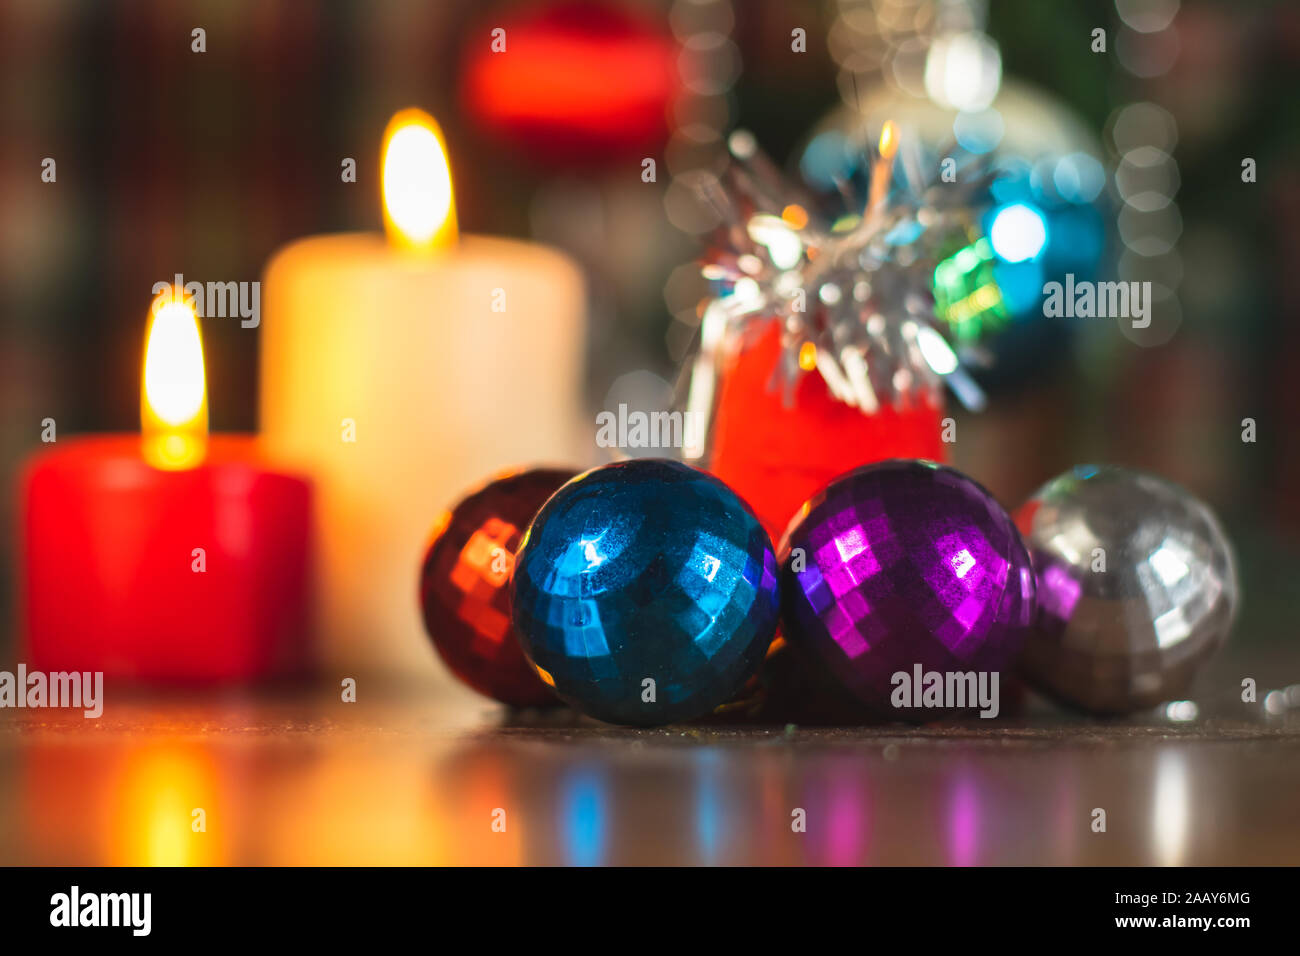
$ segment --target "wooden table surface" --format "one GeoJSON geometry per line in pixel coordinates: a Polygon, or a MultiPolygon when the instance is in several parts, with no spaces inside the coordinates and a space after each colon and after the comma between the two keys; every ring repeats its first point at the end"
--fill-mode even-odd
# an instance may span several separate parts
{"type": "Polygon", "coordinates": [[[1162,711],[1124,722],[1097,722],[1038,707],[1019,719],[922,727],[843,728],[691,726],[645,731],[605,727],[559,715],[520,723],[470,695],[446,689],[384,687],[362,680],[356,703],[344,704],[335,689],[268,689],[253,693],[118,693],[98,721],[64,711],[0,711],[0,864],[1297,864],[1300,852],[1300,709],[1270,716],[1262,706],[1203,706],[1195,721],[1170,720],[1162,711]],[[1095,808],[1106,811],[1106,832],[1092,831],[1095,808]]]}

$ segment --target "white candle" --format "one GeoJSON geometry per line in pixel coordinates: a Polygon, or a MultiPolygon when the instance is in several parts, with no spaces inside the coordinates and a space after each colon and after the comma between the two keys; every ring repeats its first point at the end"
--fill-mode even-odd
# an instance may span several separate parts
{"type": "Polygon", "coordinates": [[[463,492],[504,468],[521,464],[570,462],[579,448],[581,367],[585,336],[583,279],[573,262],[556,250],[531,242],[457,235],[450,179],[440,133],[428,115],[406,110],[389,123],[384,156],[385,221],[389,236],[352,234],[308,238],[285,247],[272,258],[266,271],[262,325],[261,422],[263,439],[274,456],[313,475],[317,483],[317,628],[323,643],[323,664],[358,671],[441,667],[423,630],[416,596],[420,563],[432,523],[463,492]]]}

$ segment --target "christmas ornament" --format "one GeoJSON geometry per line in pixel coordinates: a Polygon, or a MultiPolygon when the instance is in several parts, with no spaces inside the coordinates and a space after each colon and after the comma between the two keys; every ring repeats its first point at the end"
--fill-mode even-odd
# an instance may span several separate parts
{"type": "Polygon", "coordinates": [[[784,637],[793,647],[823,665],[868,709],[894,719],[923,720],[974,709],[993,717],[998,711],[1002,674],[1014,661],[1033,618],[1034,580],[1028,554],[1010,518],[981,486],[955,470],[927,461],[890,461],[860,468],[834,481],[802,508],[781,545],[784,637]]]}
{"type": "Polygon", "coordinates": [[[771,532],[781,529],[802,501],[832,478],[864,462],[902,456],[942,457],[943,382],[971,407],[980,407],[983,398],[942,333],[935,316],[931,279],[939,253],[954,236],[967,236],[976,226],[968,198],[987,185],[978,161],[966,164],[956,182],[938,182],[939,166],[923,164],[911,144],[901,143],[894,124],[886,124],[871,160],[871,176],[861,196],[848,189],[831,214],[819,207],[806,191],[782,177],[746,132],[733,134],[729,142],[734,159],[717,188],[704,194],[722,221],[704,257],[703,272],[719,292],[703,311],[700,352],[692,365],[688,409],[710,424],[710,468],[754,506],[771,532]]]}
{"type": "Polygon", "coordinates": [[[939,165],[925,162],[916,142],[901,143],[897,126],[886,122],[870,162],[870,178],[861,196],[848,188],[831,214],[820,211],[807,191],[783,177],[746,131],[734,132],[728,141],[733,160],[720,183],[703,194],[721,219],[703,259],[702,273],[717,285],[718,295],[705,308],[700,359],[694,371],[705,379],[691,388],[697,392],[712,385],[705,374],[721,352],[774,323],[781,332],[782,356],[772,375],[789,399],[801,376],[815,369],[835,398],[870,415],[884,405],[937,394],[946,381],[964,401],[977,405],[980,399],[935,323],[931,281],[937,250],[974,227],[973,199],[986,191],[991,178],[978,157],[962,155],[956,182],[940,181],[939,165]]]}
{"type": "Polygon", "coordinates": [[[513,621],[522,647],[539,674],[567,703],[586,714],[615,724],[656,725],[700,717],[731,698],[756,670],[774,635],[778,612],[776,562],[768,536],[738,497],[717,479],[682,464],[660,459],[639,459],[596,468],[566,484],[541,510],[525,535],[512,578],[513,621]]]}
{"type": "Polygon", "coordinates": [[[552,469],[517,470],[499,477],[465,498],[438,520],[421,569],[420,598],[425,626],[443,662],[454,675],[480,693],[515,707],[540,706],[558,703],[554,695],[529,666],[510,629],[509,578],[521,537],[540,507],[575,472],[552,469]]]}
{"type": "Polygon", "coordinates": [[[482,27],[485,43],[471,45],[463,69],[461,87],[467,115],[493,136],[525,151],[530,158],[571,167],[659,153],[668,137],[670,108],[682,89],[676,65],[682,50],[663,19],[625,6],[588,0],[534,5],[525,11],[493,11],[491,23],[482,27]]]}
{"type": "Polygon", "coordinates": [[[892,16],[887,0],[876,0],[876,16],[865,16],[858,6],[840,11],[832,29],[831,55],[841,67],[839,85],[844,103],[815,126],[800,154],[800,170],[814,193],[835,198],[847,183],[856,188],[868,177],[861,144],[892,120],[916,138],[930,163],[943,164],[958,151],[985,155],[996,175],[985,195],[971,197],[979,212],[978,228],[965,238],[955,237],[943,251],[933,277],[936,315],[948,327],[956,349],[982,387],[996,393],[1048,376],[1070,354],[1075,322],[1043,313],[1044,285],[1072,273],[1078,279],[1094,279],[1104,253],[1107,173],[1100,160],[1105,154],[1085,119],[1057,96],[1004,74],[998,43],[983,30],[986,5],[965,0],[921,1],[907,18],[892,16]]]}
{"type": "Polygon", "coordinates": [[[1033,686],[1062,702],[1099,714],[1122,714],[1149,707],[1183,694],[1199,666],[1227,638],[1239,596],[1233,552],[1220,523],[1208,507],[1180,488],[1158,477],[1114,466],[1078,466],[1045,485],[1017,512],[1016,519],[1031,552],[1038,584],[1038,614],[1022,658],[1022,671],[1033,686]]]}
{"type": "MultiPolygon", "coordinates": [[[[1054,152],[1041,140],[1031,152],[1020,152],[1009,143],[984,156],[990,174],[982,190],[966,197],[973,211],[973,229],[949,234],[937,250],[931,280],[935,318],[980,387],[999,388],[1018,384],[1057,365],[1068,354],[1076,322],[1045,308],[1044,286],[1071,276],[1082,282],[1097,278],[1105,250],[1105,167],[1095,158],[1096,146],[1090,142],[1060,146],[1066,152],[1054,152]]],[[[880,110],[897,109],[896,115],[915,118],[914,113],[890,101],[865,107],[874,112],[866,118],[856,109],[844,108],[819,127],[804,150],[801,167],[824,192],[823,167],[836,167],[836,180],[857,186],[869,177],[863,155],[864,129],[880,128],[880,110]],[[826,156],[845,157],[832,164],[826,156]]],[[[946,124],[921,124],[919,152],[926,164],[941,166],[950,155],[964,153],[961,137],[953,133],[971,119],[935,109],[946,124]]]]}

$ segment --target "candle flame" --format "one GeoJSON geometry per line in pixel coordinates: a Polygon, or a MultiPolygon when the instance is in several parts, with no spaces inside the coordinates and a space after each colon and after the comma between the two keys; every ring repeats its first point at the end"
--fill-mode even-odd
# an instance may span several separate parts
{"type": "Polygon", "coordinates": [[[164,291],[154,302],[145,350],[141,410],[143,454],[147,462],[157,468],[175,470],[193,467],[204,459],[207,447],[208,413],[204,364],[198,318],[192,302],[186,299],[182,289],[164,291]]]}
{"type": "Polygon", "coordinates": [[[879,142],[879,153],[883,158],[892,160],[898,148],[898,133],[896,123],[892,120],[888,120],[883,124],[879,142]]]}
{"type": "Polygon", "coordinates": [[[435,120],[422,110],[412,108],[400,111],[391,119],[385,132],[382,161],[382,185],[385,227],[390,241],[396,248],[423,253],[455,243],[458,230],[447,151],[441,131],[435,120]]]}
{"type": "Polygon", "coordinates": [[[899,144],[899,134],[895,122],[891,119],[883,124],[879,141],[879,153],[872,165],[865,219],[871,220],[882,213],[889,191],[892,178],[893,163],[899,144]]]}

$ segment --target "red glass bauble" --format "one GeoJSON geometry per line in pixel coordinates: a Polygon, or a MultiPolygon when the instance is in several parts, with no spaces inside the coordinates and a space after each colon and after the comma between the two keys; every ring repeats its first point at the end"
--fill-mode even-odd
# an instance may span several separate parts
{"type": "Polygon", "coordinates": [[[680,48],[663,20],[637,10],[589,0],[539,5],[517,15],[492,20],[490,25],[503,31],[492,46],[487,28],[479,32],[484,40],[471,48],[463,67],[462,90],[466,111],[482,129],[514,146],[527,149],[530,158],[566,164],[594,164],[656,153],[668,139],[670,107],[681,89],[676,64],[680,48]]]}
{"type": "Polygon", "coordinates": [[[899,406],[885,405],[870,415],[835,398],[815,371],[804,375],[796,387],[793,401],[787,405],[779,387],[772,387],[773,375],[781,356],[780,330],[774,324],[751,346],[740,350],[723,374],[711,435],[711,471],[747,501],[775,542],[779,542],[790,521],[802,504],[840,475],[864,464],[895,458],[919,458],[942,462],[946,459],[942,431],[943,407],[941,398],[922,394],[899,406]]]}
{"type": "Polygon", "coordinates": [[[525,531],[544,502],[576,472],[566,470],[532,469],[505,474],[468,496],[438,520],[422,567],[420,597],[425,626],[442,660],[456,677],[478,692],[509,705],[519,707],[556,705],[559,701],[528,664],[512,633],[508,584],[517,549],[525,531]]]}

